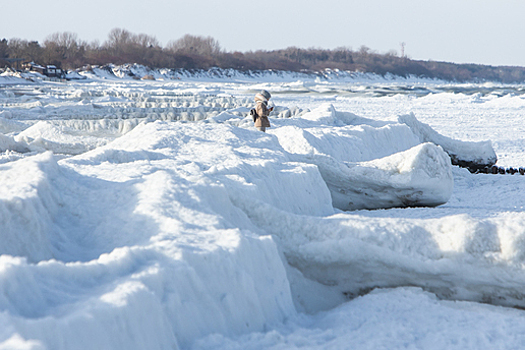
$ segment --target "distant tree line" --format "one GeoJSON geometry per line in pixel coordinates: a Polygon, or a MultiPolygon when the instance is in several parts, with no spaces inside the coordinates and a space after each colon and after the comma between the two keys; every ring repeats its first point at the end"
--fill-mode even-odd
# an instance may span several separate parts
{"type": "Polygon", "coordinates": [[[230,68],[243,71],[256,70],[319,71],[327,68],[353,71],[370,72],[382,75],[389,73],[402,76],[412,75],[458,81],[498,81],[506,83],[525,82],[525,67],[500,67],[472,64],[458,64],[443,62],[413,60],[394,51],[382,54],[363,46],[357,50],[346,47],[331,49],[310,48],[306,49],[294,47],[272,51],[226,52],[215,39],[208,37],[186,35],[180,39],[171,41],[163,48],[155,37],[144,34],[134,34],[124,29],[116,28],[109,33],[106,41],[101,44],[97,41],[90,43],[80,40],[76,34],[68,32],[56,33],[48,36],[43,43],[15,38],[0,40],[0,66],[15,66],[21,62],[33,62],[43,65],[54,65],[63,69],[74,69],[89,65],[136,63],[155,68],[189,69],[230,68]]]}

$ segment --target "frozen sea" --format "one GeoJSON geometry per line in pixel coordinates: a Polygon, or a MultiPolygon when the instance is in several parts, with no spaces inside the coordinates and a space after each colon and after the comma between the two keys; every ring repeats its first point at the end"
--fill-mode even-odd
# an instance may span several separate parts
{"type": "Polygon", "coordinates": [[[324,76],[271,72],[246,75],[226,70],[196,74],[149,71],[139,66],[114,66],[74,74],[77,80],[51,82],[36,74],[0,73],[0,349],[113,349],[522,349],[525,342],[525,175],[473,174],[450,163],[450,154],[480,162],[496,161],[500,167],[525,167],[525,85],[463,84],[415,78],[384,77],[329,71],[324,76]],[[266,134],[255,130],[249,114],[255,92],[270,90],[275,108],[266,134]],[[146,74],[156,79],[140,80],[146,74]]]}

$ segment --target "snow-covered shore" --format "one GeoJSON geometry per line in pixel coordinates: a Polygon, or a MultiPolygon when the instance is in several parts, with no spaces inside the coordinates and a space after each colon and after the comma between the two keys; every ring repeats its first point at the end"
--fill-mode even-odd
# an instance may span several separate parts
{"type": "MultiPolygon", "coordinates": [[[[252,71],[243,71],[232,69],[213,68],[209,69],[178,69],[152,68],[136,64],[129,64],[119,65],[109,64],[104,66],[90,66],[66,72],[65,79],[70,80],[158,80],[162,81],[181,80],[224,82],[236,81],[245,82],[287,82],[301,80],[364,83],[388,83],[413,82],[424,83],[447,83],[441,80],[412,76],[397,76],[389,73],[384,75],[335,69],[327,69],[320,71],[312,71],[298,72],[274,70],[252,71]]],[[[24,80],[31,81],[45,79],[43,75],[34,71],[18,72],[9,69],[4,72],[0,71],[0,84],[12,84],[16,82],[20,83],[24,80]]]]}
{"type": "MultiPolygon", "coordinates": [[[[477,161],[496,161],[520,166],[525,143],[520,126],[525,99],[510,92],[515,87],[496,86],[493,93],[451,93],[440,82],[390,82],[388,95],[382,93],[385,81],[319,81],[293,77],[252,80],[200,77],[149,81],[115,76],[110,79],[97,76],[66,83],[38,81],[13,82],[16,77],[0,77],[0,103],[0,349],[180,349],[343,348],[448,348],[452,349],[517,348],[523,343],[524,312],[511,306],[523,308],[525,219],[522,176],[474,175],[450,164],[450,153],[477,161]],[[248,115],[253,91],[269,89],[277,106],[267,134],[256,131],[248,115]],[[407,94],[406,84],[433,92],[407,94]]],[[[467,87],[481,92],[488,85],[467,87]]]]}

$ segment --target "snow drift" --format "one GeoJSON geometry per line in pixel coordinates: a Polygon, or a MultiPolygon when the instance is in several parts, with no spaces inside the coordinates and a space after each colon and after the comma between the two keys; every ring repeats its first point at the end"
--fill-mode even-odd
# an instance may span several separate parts
{"type": "MultiPolygon", "coordinates": [[[[523,214],[522,181],[514,177],[475,175],[451,165],[447,152],[474,157],[473,143],[444,138],[413,118],[403,117],[396,121],[365,118],[327,104],[311,104],[312,109],[284,118],[281,113],[271,117],[272,128],[266,133],[256,131],[247,115],[246,98],[225,97],[230,85],[163,86],[140,82],[123,87],[73,84],[38,101],[32,95],[0,91],[5,106],[0,121],[2,155],[0,167],[0,311],[0,347],[15,349],[134,349],[247,348],[250,343],[258,345],[310,342],[320,333],[319,348],[343,345],[344,335],[357,333],[369,315],[384,320],[412,319],[405,307],[425,305],[442,322],[452,313],[439,314],[446,306],[428,292],[441,298],[523,307],[525,218],[523,214]],[[197,110],[203,101],[208,104],[193,122],[158,118],[164,111],[147,118],[90,118],[94,109],[125,114],[129,103],[151,109],[183,99],[188,94],[187,107],[197,110]],[[373,288],[399,288],[372,292],[373,288]],[[324,310],[330,310],[315,316],[306,315],[324,310]],[[46,118],[54,111],[56,118],[46,118]]],[[[521,322],[519,315],[483,308],[494,319],[521,322]]],[[[390,341],[389,324],[382,324],[382,332],[375,333],[374,340],[390,341]]],[[[480,144],[481,159],[491,158],[491,146],[480,144]]],[[[454,303],[455,307],[478,309],[480,305],[454,303]]],[[[412,344],[410,339],[395,337],[397,344],[412,344]]],[[[467,323],[470,332],[476,316],[470,314],[467,323]]],[[[455,320],[466,313],[454,309],[455,320]]]]}
{"type": "MultiPolygon", "coordinates": [[[[4,246],[3,277],[6,290],[2,308],[13,312],[4,315],[4,320],[26,339],[40,339],[47,347],[60,349],[84,336],[86,329],[99,335],[95,345],[110,348],[118,342],[129,348],[174,346],[187,347],[192,340],[213,332],[231,335],[260,330],[294,315],[292,296],[276,242],[266,234],[278,237],[288,261],[306,276],[351,295],[376,286],[422,285],[428,290],[439,291],[444,283],[437,277],[442,273],[452,276],[460,261],[440,267],[438,249],[432,250],[431,238],[408,233],[421,229],[421,223],[407,221],[407,234],[398,233],[400,225],[392,225],[393,232],[385,229],[383,220],[363,220],[333,216],[332,199],[322,177],[321,167],[297,162],[298,158],[282,150],[277,137],[222,124],[169,124],[157,122],[138,126],[112,143],[82,155],[55,162],[49,152],[13,162],[1,172],[4,179],[16,179],[22,187],[10,186],[12,195],[2,195],[4,224],[10,216],[21,220],[3,227],[4,246]],[[125,333],[115,330],[119,317],[128,320],[125,333]],[[384,244],[390,245],[391,254],[376,254],[384,244]],[[15,317],[38,318],[30,323],[17,323],[15,317]],[[132,344],[125,339],[139,333],[141,338],[132,344]],[[386,233],[395,240],[377,240],[376,233],[382,236],[386,233]],[[67,289],[73,298],[60,298],[63,289],[67,289]],[[419,254],[431,260],[421,266],[419,254]],[[48,334],[40,330],[50,328],[59,330],[48,334]],[[31,296],[21,292],[20,288],[31,289],[31,296]],[[77,310],[60,317],[61,310],[77,310]],[[20,174],[32,174],[26,181],[20,174]],[[32,249],[22,242],[34,242],[32,249]],[[7,258],[7,254],[26,258],[7,258]]],[[[416,178],[422,170],[413,166],[418,158],[427,164],[435,157],[440,161],[443,153],[435,145],[423,144],[415,149],[367,164],[384,166],[381,175],[371,173],[380,182],[389,169],[412,169],[416,178]]],[[[496,286],[483,288],[458,272],[456,283],[461,280],[474,299],[496,286]]],[[[489,269],[476,267],[478,279],[489,269]]],[[[477,259],[465,265],[473,267],[479,264],[477,259]]],[[[460,290],[456,298],[469,295],[460,290]]]]}
{"type": "Polygon", "coordinates": [[[289,152],[294,154],[298,160],[316,165],[330,190],[334,207],[343,210],[374,209],[413,206],[436,206],[446,203],[452,194],[453,181],[450,158],[434,143],[421,144],[410,130],[400,125],[383,123],[364,119],[350,113],[337,112],[332,105],[323,105],[312,111],[301,116],[300,120],[315,121],[315,125],[302,122],[296,123],[301,128],[286,126],[271,132],[277,135],[282,146],[289,152]],[[385,155],[380,158],[373,158],[379,155],[385,155]]]}
{"type": "Polygon", "coordinates": [[[309,157],[304,161],[316,164],[331,193],[333,206],[342,210],[375,209],[399,207],[436,206],[446,203],[452,194],[453,182],[450,159],[439,147],[430,143],[426,143],[404,152],[397,153],[391,156],[367,162],[357,163],[340,163],[329,157],[315,156],[309,157]]]}
{"type": "Polygon", "coordinates": [[[413,114],[408,115],[399,116],[399,122],[403,123],[409,126],[414,133],[419,137],[422,142],[432,142],[441,145],[451,158],[453,164],[476,169],[493,166],[497,161],[497,157],[490,141],[472,142],[461,142],[439,134],[428,125],[419,122],[413,114]]]}

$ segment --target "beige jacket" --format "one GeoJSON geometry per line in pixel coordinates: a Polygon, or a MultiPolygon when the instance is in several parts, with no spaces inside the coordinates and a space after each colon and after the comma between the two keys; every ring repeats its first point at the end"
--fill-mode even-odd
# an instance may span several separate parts
{"type": "Polygon", "coordinates": [[[256,100],[256,105],[255,109],[258,116],[258,117],[255,122],[255,127],[271,127],[268,117],[270,113],[270,111],[267,107],[267,101],[256,100]]]}

